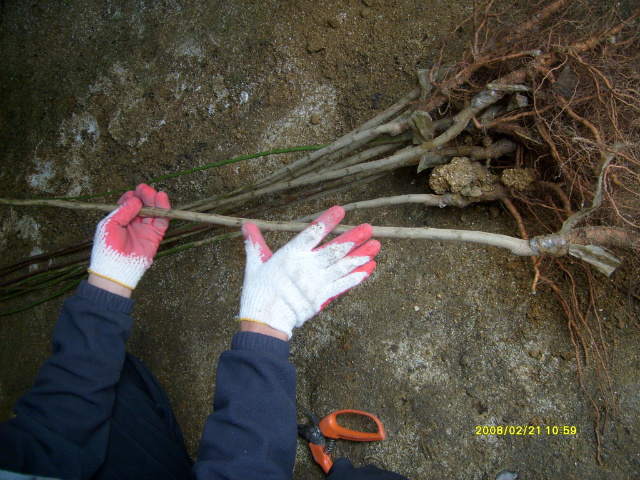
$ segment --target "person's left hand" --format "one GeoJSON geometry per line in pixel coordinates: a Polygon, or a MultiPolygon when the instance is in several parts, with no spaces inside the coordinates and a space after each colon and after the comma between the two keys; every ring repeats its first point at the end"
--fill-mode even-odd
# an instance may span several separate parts
{"type": "Polygon", "coordinates": [[[319,243],[335,228],[345,215],[344,209],[336,205],[322,214],[292,240],[276,252],[272,253],[257,226],[249,222],[243,224],[242,229],[247,257],[239,314],[237,319],[243,322],[254,322],[269,327],[285,334],[287,339],[291,337],[293,328],[301,326],[335,298],[364,281],[375,269],[376,263],[373,259],[380,250],[380,242],[371,239],[373,232],[371,225],[361,224],[318,248],[319,243]]]}
{"type": "Polygon", "coordinates": [[[157,191],[148,185],[140,183],[135,190],[126,192],[117,203],[121,206],[101,221],[98,225],[95,233],[89,272],[133,290],[144,273],[151,265],[160,243],[169,225],[169,219],[161,217],[142,217],[137,214],[143,206],[171,209],[167,193],[157,191]]]}

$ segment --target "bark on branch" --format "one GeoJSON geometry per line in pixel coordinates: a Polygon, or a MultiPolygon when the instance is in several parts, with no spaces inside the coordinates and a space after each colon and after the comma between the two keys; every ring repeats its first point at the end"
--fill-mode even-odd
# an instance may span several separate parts
{"type": "MultiPolygon", "coordinates": [[[[518,256],[526,256],[547,255],[562,256],[570,253],[576,255],[570,248],[573,241],[577,245],[583,245],[586,238],[604,240],[610,238],[617,242],[617,246],[636,247],[640,244],[637,239],[632,239],[630,235],[616,229],[608,228],[603,232],[596,228],[586,230],[582,229],[579,233],[573,231],[567,232],[563,235],[557,234],[535,237],[529,241],[505,235],[476,231],[429,228],[418,228],[373,226],[374,237],[470,242],[503,248],[518,256]]],[[[201,222],[236,228],[247,222],[252,222],[262,229],[274,231],[298,232],[306,227],[309,223],[257,220],[179,210],[143,207],[139,214],[143,216],[151,216],[201,222]]],[[[119,205],[112,205],[49,199],[39,199],[29,200],[0,198],[0,204],[18,206],[40,206],[84,210],[95,210],[109,213],[116,209],[119,205]]],[[[350,225],[340,225],[333,230],[334,234],[344,233],[354,227],[350,225]]],[[[399,203],[392,199],[389,203],[399,203]]],[[[422,196],[421,201],[428,200],[422,196]]],[[[416,201],[415,197],[409,201],[416,201]]],[[[363,207],[372,205],[359,205],[363,207]]],[[[586,261],[590,260],[581,256],[586,261]]]]}

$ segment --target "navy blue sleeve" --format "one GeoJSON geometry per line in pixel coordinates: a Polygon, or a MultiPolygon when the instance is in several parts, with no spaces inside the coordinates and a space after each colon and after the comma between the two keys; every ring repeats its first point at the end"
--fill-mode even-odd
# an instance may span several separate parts
{"type": "Polygon", "coordinates": [[[131,332],[133,301],[82,282],[74,295],[66,300],[54,331],[52,355],[45,361],[36,378],[33,389],[20,398],[13,409],[16,416],[0,425],[0,468],[23,473],[79,479],[90,477],[105,459],[109,435],[110,419],[115,396],[115,386],[118,381],[125,357],[125,344],[131,332]]]}
{"type": "Polygon", "coordinates": [[[272,337],[252,332],[239,332],[232,338],[232,349],[222,353],[218,365],[214,403],[214,411],[207,419],[200,443],[198,458],[193,470],[194,476],[199,480],[226,479],[259,480],[280,480],[292,478],[297,440],[295,367],[289,362],[289,343],[272,337]]]}

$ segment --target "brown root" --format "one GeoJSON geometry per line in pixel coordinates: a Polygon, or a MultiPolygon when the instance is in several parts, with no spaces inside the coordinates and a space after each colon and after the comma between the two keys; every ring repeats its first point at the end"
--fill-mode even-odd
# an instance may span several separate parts
{"type": "MultiPolygon", "coordinates": [[[[551,235],[566,225],[573,230],[564,238],[568,243],[598,246],[613,250],[624,258],[629,277],[637,279],[640,274],[640,152],[640,78],[637,67],[640,62],[640,8],[625,18],[614,12],[603,14],[586,10],[583,3],[558,0],[534,7],[534,14],[521,22],[521,27],[492,35],[488,32],[499,23],[494,13],[471,17],[476,28],[472,47],[457,65],[449,68],[446,75],[435,84],[436,92],[418,107],[436,118],[442,112],[454,116],[462,103],[468,112],[473,99],[492,84],[505,96],[492,104],[491,110],[475,112],[465,140],[469,142],[508,138],[518,145],[517,155],[505,155],[492,162],[493,169],[533,168],[539,180],[528,188],[511,192],[510,196],[501,200],[513,217],[522,238],[551,235]],[[503,87],[513,88],[510,92],[501,91],[503,87]]],[[[617,412],[607,361],[607,342],[603,334],[596,301],[603,297],[602,289],[612,286],[596,282],[589,266],[576,272],[576,262],[565,258],[538,258],[533,261],[535,289],[539,281],[549,286],[562,306],[577,359],[580,385],[593,407],[599,462],[605,414],[617,412]],[[588,369],[599,381],[599,392],[586,386],[585,376],[588,369]],[[586,290],[588,301],[578,301],[586,290]]],[[[636,286],[623,284],[624,275],[613,276],[611,283],[636,303],[640,297],[636,286]]]]}

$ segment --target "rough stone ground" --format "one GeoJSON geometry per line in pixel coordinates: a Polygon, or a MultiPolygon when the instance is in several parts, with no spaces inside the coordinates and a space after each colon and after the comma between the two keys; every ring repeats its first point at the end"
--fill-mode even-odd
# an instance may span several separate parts
{"type": "MultiPolygon", "coordinates": [[[[26,193],[45,196],[79,195],[106,191],[234,156],[296,145],[326,143],[372,117],[412,88],[414,72],[435,62],[442,39],[449,39],[448,57],[455,60],[470,37],[470,27],[451,33],[471,12],[472,2],[371,0],[214,2],[202,0],[124,1],[3,0],[0,4],[0,189],[3,195],[26,193]]],[[[492,479],[504,468],[519,473],[519,479],[640,478],[638,329],[627,302],[608,291],[598,306],[609,346],[609,367],[619,411],[614,424],[606,417],[602,466],[596,462],[595,412],[581,389],[565,316],[547,287],[531,295],[532,274],[529,261],[492,248],[462,244],[385,240],[374,277],[326,309],[294,335],[292,360],[299,371],[298,403],[322,414],[338,408],[357,408],[377,413],[387,427],[388,439],[377,444],[340,444],[336,455],[346,455],[357,464],[373,461],[413,478],[492,479]],[[540,436],[476,435],[476,426],[541,425],[540,436]],[[547,435],[546,426],[576,426],[576,435],[547,435]]],[[[244,256],[241,242],[237,239],[160,259],[137,288],[134,332],[128,347],[154,370],[169,393],[193,456],[214,395],[216,358],[230,343],[241,286],[244,256]]],[[[50,351],[50,338],[62,298],[0,320],[0,415],[7,419],[16,400],[31,384],[39,366],[50,351]]],[[[4,207],[0,209],[0,263],[4,264],[91,236],[101,214],[4,207]]],[[[515,235],[517,227],[499,206],[480,206],[465,210],[429,210],[416,206],[398,206],[348,214],[347,223],[475,229],[515,235]]],[[[271,171],[295,157],[279,155],[243,162],[160,183],[176,205],[215,194],[271,171]]],[[[289,218],[322,210],[332,204],[393,194],[426,192],[429,181],[410,169],[333,199],[282,209],[271,218],[289,218]]],[[[295,478],[324,478],[300,441],[295,478]]],[[[269,233],[268,240],[277,247],[289,236],[269,233]]],[[[592,369],[586,388],[599,399],[592,369]]]]}

